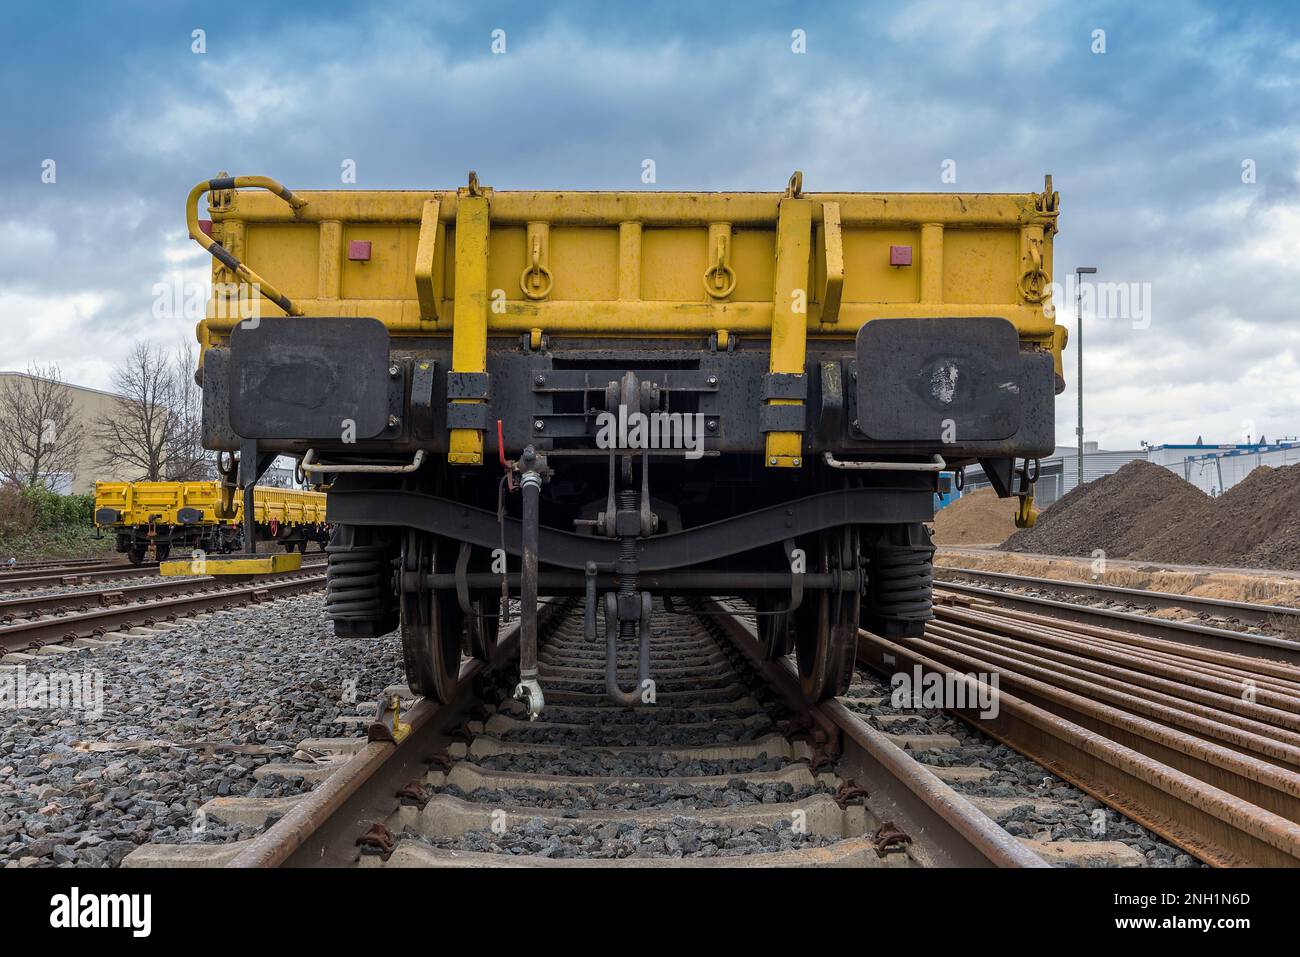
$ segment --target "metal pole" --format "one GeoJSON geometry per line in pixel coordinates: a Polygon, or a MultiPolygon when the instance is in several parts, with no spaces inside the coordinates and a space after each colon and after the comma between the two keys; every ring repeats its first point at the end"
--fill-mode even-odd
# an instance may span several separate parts
{"type": "Polygon", "coordinates": [[[1078,370],[1077,375],[1077,479],[1076,488],[1084,485],[1084,433],[1083,388],[1082,315],[1082,274],[1096,274],[1096,267],[1077,267],[1076,272],[1076,314],[1077,318],[1076,341],[1078,370]]]}

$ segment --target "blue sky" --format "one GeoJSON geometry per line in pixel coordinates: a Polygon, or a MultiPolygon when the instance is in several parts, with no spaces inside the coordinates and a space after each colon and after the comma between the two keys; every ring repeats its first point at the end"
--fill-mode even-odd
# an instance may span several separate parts
{"type": "MultiPolygon", "coordinates": [[[[174,343],[193,336],[190,318],[153,316],[153,285],[178,273],[202,282],[208,264],[183,233],[183,201],[190,185],[221,170],[272,175],[294,188],[339,187],[342,161],[355,160],[358,188],[454,188],[472,167],[494,188],[639,188],[642,159],[655,159],[659,189],[780,189],[796,167],[810,190],[1031,191],[1049,171],[1063,197],[1056,275],[1083,263],[1100,267],[1099,279],[1139,284],[1150,322],[1103,316],[1085,320],[1088,433],[1110,448],[1196,439],[1238,441],[1246,430],[1273,438],[1300,429],[1300,12],[1291,4],[1107,3],[667,4],[281,3],[218,10],[209,4],[145,3],[41,5],[7,8],[0,49],[0,369],[58,360],[69,381],[105,388],[115,361],[136,337],[174,343]],[[807,53],[791,53],[791,32],[805,31],[807,53]],[[207,53],[191,52],[193,30],[205,30],[207,53]],[[940,181],[944,160],[956,161],[956,184],[940,181]],[[506,53],[490,51],[496,29],[505,30],[506,53]],[[57,162],[55,183],[40,179],[47,158],[57,162]],[[1096,30],[1105,30],[1105,53],[1094,52],[1096,30]],[[1249,159],[1255,182],[1241,181],[1249,159]]],[[[1058,441],[1070,443],[1075,422],[1072,390],[1058,402],[1058,441]]]]}

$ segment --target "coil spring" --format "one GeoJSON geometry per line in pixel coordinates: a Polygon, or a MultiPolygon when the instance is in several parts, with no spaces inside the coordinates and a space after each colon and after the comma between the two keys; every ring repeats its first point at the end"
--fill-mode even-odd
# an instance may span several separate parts
{"type": "Polygon", "coordinates": [[[899,546],[880,544],[872,551],[872,594],[875,613],[883,618],[910,621],[926,621],[932,618],[933,547],[916,545],[899,546]]]}
{"type": "Polygon", "coordinates": [[[383,615],[383,590],[386,567],[383,550],[381,546],[330,546],[325,549],[328,555],[326,609],[331,620],[369,620],[383,615]]]}

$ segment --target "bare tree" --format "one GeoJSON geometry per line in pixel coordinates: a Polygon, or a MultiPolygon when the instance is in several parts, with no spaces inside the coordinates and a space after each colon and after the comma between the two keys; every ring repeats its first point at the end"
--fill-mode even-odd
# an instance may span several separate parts
{"type": "Polygon", "coordinates": [[[183,346],[170,356],[160,345],[136,342],[121,366],[113,374],[113,384],[119,396],[112,411],[95,421],[100,441],[100,466],[133,472],[136,478],[147,480],[191,480],[211,477],[211,457],[201,446],[201,391],[194,382],[195,359],[192,348],[183,346]]]}
{"type": "Polygon", "coordinates": [[[168,357],[161,348],[141,342],[134,345],[122,365],[113,372],[112,382],[119,396],[112,410],[96,419],[96,427],[100,440],[100,466],[119,470],[130,470],[135,478],[156,481],[162,479],[169,459],[168,444],[168,419],[171,414],[171,378],[168,357]]]}
{"type": "Polygon", "coordinates": [[[173,354],[171,362],[171,415],[168,420],[167,444],[171,453],[167,470],[168,478],[183,481],[210,479],[214,473],[212,454],[202,447],[202,391],[195,381],[197,361],[196,350],[193,343],[181,343],[173,354]]]}
{"type": "Polygon", "coordinates": [[[54,490],[63,477],[75,473],[82,447],[83,427],[76,417],[73,391],[63,383],[60,369],[56,363],[45,366],[31,364],[26,376],[10,376],[0,381],[0,479],[15,484],[29,486],[43,485],[54,490]]]}

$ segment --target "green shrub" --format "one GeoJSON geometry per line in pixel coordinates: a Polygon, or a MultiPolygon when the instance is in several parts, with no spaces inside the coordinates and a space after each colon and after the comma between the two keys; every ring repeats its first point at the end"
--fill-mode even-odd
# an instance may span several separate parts
{"type": "Polygon", "coordinates": [[[35,528],[43,530],[87,526],[91,525],[94,503],[93,495],[61,495],[39,487],[24,489],[24,494],[29,498],[35,510],[35,528]]]}
{"type": "Polygon", "coordinates": [[[8,485],[0,489],[0,538],[9,539],[35,531],[72,529],[89,527],[92,523],[94,503],[93,495],[61,495],[40,487],[19,487],[8,485]]]}

